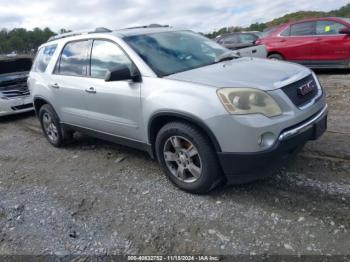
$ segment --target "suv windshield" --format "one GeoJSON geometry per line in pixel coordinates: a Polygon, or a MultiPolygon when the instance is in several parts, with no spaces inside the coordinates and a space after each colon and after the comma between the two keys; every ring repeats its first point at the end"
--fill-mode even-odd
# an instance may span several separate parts
{"type": "Polygon", "coordinates": [[[153,70],[160,77],[177,73],[201,67],[215,63],[216,59],[221,55],[230,51],[213,41],[201,35],[188,31],[175,31],[173,32],[165,32],[125,37],[124,39],[138,54],[153,70]]]}

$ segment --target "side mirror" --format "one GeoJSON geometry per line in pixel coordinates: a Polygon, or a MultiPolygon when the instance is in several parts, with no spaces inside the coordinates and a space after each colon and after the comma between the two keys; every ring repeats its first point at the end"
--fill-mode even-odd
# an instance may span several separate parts
{"type": "Polygon", "coordinates": [[[108,70],[106,74],[105,79],[106,82],[119,81],[128,80],[132,80],[136,82],[141,80],[141,76],[140,73],[135,66],[132,66],[132,70],[126,65],[120,65],[116,67],[115,66],[112,70],[108,70]]]}
{"type": "Polygon", "coordinates": [[[341,34],[345,34],[350,35],[350,28],[346,27],[339,30],[340,35],[341,34]]]}

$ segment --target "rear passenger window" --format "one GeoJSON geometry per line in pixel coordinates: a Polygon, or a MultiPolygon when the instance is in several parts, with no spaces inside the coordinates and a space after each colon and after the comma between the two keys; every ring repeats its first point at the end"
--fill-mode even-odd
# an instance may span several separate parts
{"type": "Polygon", "coordinates": [[[315,33],[315,23],[313,22],[307,22],[303,23],[300,23],[292,25],[291,26],[291,30],[290,35],[293,36],[303,36],[314,35],[315,33]]]}
{"type": "Polygon", "coordinates": [[[230,44],[239,43],[240,40],[238,35],[236,33],[235,35],[231,35],[224,38],[223,41],[224,44],[230,44]]]}
{"type": "Polygon", "coordinates": [[[251,34],[240,34],[240,42],[243,43],[252,43],[257,40],[258,37],[251,34]]]}
{"type": "Polygon", "coordinates": [[[346,27],[345,25],[332,21],[317,21],[316,28],[316,34],[319,35],[332,35],[339,34],[339,30],[346,27]]]}
{"type": "Polygon", "coordinates": [[[64,75],[73,76],[86,76],[89,62],[88,55],[90,46],[90,42],[88,40],[82,41],[71,42],[66,45],[63,50],[60,58],[59,63],[55,71],[56,73],[64,75]]]}
{"type": "Polygon", "coordinates": [[[34,63],[33,66],[33,71],[38,72],[45,72],[48,65],[56,49],[57,45],[56,44],[54,45],[46,46],[39,49],[41,50],[39,50],[34,63]]]}
{"type": "Polygon", "coordinates": [[[120,48],[115,44],[109,41],[101,40],[94,40],[93,44],[91,56],[91,77],[97,78],[101,78],[101,79],[105,78],[107,71],[117,67],[120,65],[127,65],[130,69],[132,63],[131,61],[120,48]]]}

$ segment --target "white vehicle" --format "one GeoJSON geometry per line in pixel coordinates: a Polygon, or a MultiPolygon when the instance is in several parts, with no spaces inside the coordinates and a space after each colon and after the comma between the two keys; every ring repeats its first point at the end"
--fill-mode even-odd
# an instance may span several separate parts
{"type": "Polygon", "coordinates": [[[33,110],[33,99],[30,94],[27,84],[27,80],[28,76],[32,63],[32,59],[29,57],[25,57],[8,57],[0,58],[0,117],[2,116],[14,114],[21,113],[33,110]]]}
{"type": "Polygon", "coordinates": [[[267,49],[265,45],[259,45],[257,46],[249,47],[236,50],[232,51],[239,56],[244,57],[250,57],[263,58],[267,58],[267,49]]]}

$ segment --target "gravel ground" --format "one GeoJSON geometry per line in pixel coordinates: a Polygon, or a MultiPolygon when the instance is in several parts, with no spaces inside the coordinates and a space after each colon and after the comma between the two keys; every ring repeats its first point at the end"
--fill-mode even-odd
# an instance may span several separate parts
{"type": "Polygon", "coordinates": [[[349,112],[350,90],[350,75],[343,72],[333,73],[326,72],[318,74],[326,89],[330,110],[328,132],[318,141],[308,143],[300,155],[269,179],[246,185],[221,188],[206,196],[191,195],[178,190],[167,180],[156,163],[149,158],[145,153],[79,135],[73,144],[61,149],[50,146],[42,134],[36,118],[31,114],[4,118],[0,123],[0,254],[100,254],[264,254],[327,254],[350,255],[350,116],[349,112]]]}

